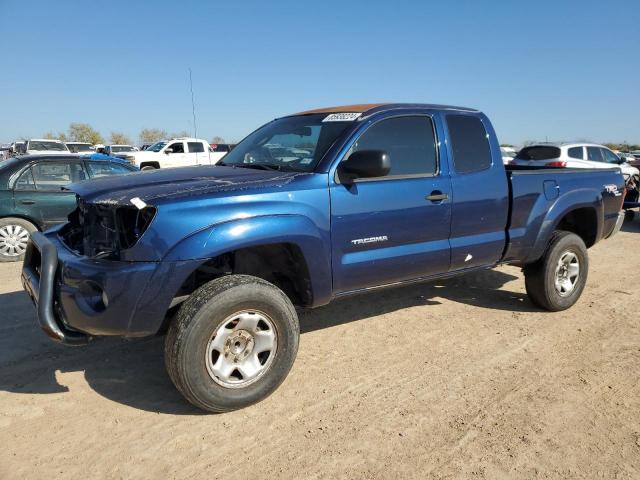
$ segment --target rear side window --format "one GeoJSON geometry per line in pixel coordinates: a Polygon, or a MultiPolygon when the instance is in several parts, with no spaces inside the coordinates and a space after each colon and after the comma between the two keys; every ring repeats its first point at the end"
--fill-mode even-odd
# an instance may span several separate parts
{"type": "Polygon", "coordinates": [[[583,148],[581,147],[572,147],[568,149],[568,155],[570,158],[579,159],[584,159],[583,148]]]}
{"type": "Polygon", "coordinates": [[[587,147],[587,154],[588,160],[592,161],[603,162],[604,160],[603,158],[601,149],[597,147],[587,147]]]}
{"type": "Polygon", "coordinates": [[[461,173],[467,173],[484,170],[490,167],[492,163],[491,153],[486,131],[480,119],[474,116],[460,115],[447,115],[447,122],[453,155],[453,162],[456,172],[461,173]]]}
{"type": "Polygon", "coordinates": [[[82,166],[78,163],[42,162],[32,166],[33,178],[35,182],[37,190],[59,191],[61,187],[68,185],[70,183],[80,181],[86,179],[86,175],[82,166]]]}
{"type": "Polygon", "coordinates": [[[31,173],[31,168],[27,168],[20,176],[13,187],[17,190],[35,190],[35,184],[33,178],[32,171],[31,173]]]}
{"type": "Polygon", "coordinates": [[[189,153],[200,153],[205,151],[204,148],[203,144],[200,142],[188,142],[188,149],[189,153]]]}
{"type": "Polygon", "coordinates": [[[386,119],[375,124],[365,131],[352,147],[352,152],[363,150],[383,150],[389,155],[391,166],[388,176],[398,176],[424,174],[435,174],[437,170],[436,149],[434,131],[431,118],[424,116],[405,116],[386,119]]]}
{"type": "Polygon", "coordinates": [[[560,148],[552,146],[532,146],[530,147],[526,147],[520,150],[520,151],[516,157],[516,159],[533,161],[540,160],[547,160],[559,158],[561,154],[560,148]]]}

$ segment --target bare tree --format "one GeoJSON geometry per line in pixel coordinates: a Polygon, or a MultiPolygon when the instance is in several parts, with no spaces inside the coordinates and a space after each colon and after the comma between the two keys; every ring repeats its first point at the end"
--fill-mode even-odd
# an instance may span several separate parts
{"type": "Polygon", "coordinates": [[[84,142],[92,144],[100,144],[104,143],[104,140],[100,133],[88,124],[84,123],[71,123],[69,127],[69,139],[73,141],[84,142]]]}
{"type": "Polygon", "coordinates": [[[190,133],[184,130],[176,133],[173,133],[169,136],[172,138],[190,137],[191,136],[190,133]]]}
{"type": "Polygon", "coordinates": [[[48,139],[59,140],[64,142],[68,141],[67,135],[63,132],[59,132],[58,134],[54,134],[54,133],[50,131],[44,134],[44,138],[48,139]]]}
{"type": "Polygon", "coordinates": [[[140,131],[139,138],[142,144],[148,144],[156,142],[165,139],[169,136],[165,130],[153,128],[145,128],[140,131]]]}
{"type": "Polygon", "coordinates": [[[224,138],[220,136],[214,136],[211,142],[209,143],[214,144],[224,144],[226,143],[224,138]]]}
{"type": "Polygon", "coordinates": [[[111,132],[110,136],[110,140],[112,145],[131,145],[132,143],[130,138],[125,134],[121,132],[111,132]]]}

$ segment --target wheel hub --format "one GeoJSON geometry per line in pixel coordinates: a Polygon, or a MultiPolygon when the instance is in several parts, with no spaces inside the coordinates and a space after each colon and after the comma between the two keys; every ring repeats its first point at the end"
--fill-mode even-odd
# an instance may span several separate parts
{"type": "Polygon", "coordinates": [[[236,362],[245,359],[252,352],[254,344],[254,339],[252,334],[245,330],[238,330],[229,336],[225,342],[224,349],[224,354],[231,360],[236,362]]]}
{"type": "Polygon", "coordinates": [[[557,264],[555,272],[555,278],[554,285],[557,292],[560,296],[568,296],[573,292],[578,282],[580,274],[580,265],[579,260],[576,254],[570,251],[565,251],[560,257],[557,264]]]}

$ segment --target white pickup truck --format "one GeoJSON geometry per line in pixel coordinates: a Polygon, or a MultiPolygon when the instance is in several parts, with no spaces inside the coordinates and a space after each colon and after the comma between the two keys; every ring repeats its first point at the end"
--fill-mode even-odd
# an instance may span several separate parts
{"type": "Polygon", "coordinates": [[[219,156],[214,155],[210,147],[209,143],[203,140],[194,138],[175,138],[167,141],[159,141],[142,151],[129,152],[123,157],[131,163],[136,165],[142,170],[147,170],[163,168],[170,168],[195,165],[210,165],[214,164],[219,160],[219,156]]]}

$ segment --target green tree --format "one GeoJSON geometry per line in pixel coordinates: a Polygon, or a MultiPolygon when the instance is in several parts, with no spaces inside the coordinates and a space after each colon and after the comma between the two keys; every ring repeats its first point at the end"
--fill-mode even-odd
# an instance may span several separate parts
{"type": "Polygon", "coordinates": [[[100,133],[88,124],[84,123],[71,123],[69,127],[68,137],[71,141],[84,142],[92,144],[100,144],[104,143],[104,140],[100,133]]]}
{"type": "Polygon", "coordinates": [[[118,145],[131,145],[132,143],[130,138],[125,134],[121,132],[111,132],[110,136],[110,140],[111,144],[118,145]]]}
{"type": "Polygon", "coordinates": [[[153,128],[145,128],[140,131],[139,137],[141,144],[150,144],[167,138],[169,136],[165,130],[153,128]]]}

